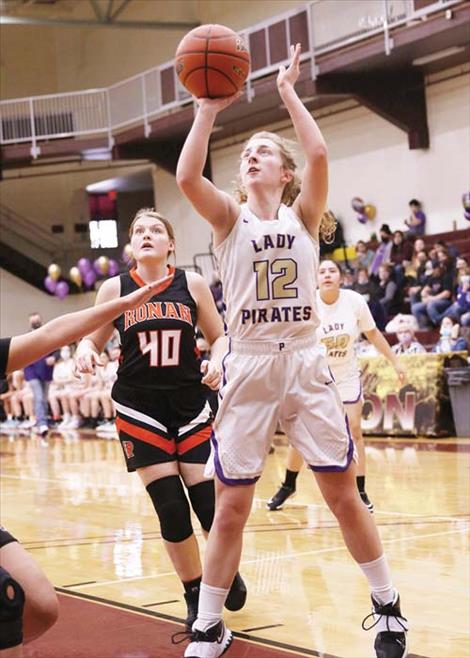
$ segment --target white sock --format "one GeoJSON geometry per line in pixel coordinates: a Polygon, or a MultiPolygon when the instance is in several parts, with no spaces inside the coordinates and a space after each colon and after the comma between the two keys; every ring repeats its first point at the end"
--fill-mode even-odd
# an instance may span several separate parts
{"type": "Polygon", "coordinates": [[[204,631],[218,622],[222,617],[222,612],[229,589],[227,589],[210,586],[202,582],[200,586],[198,610],[198,617],[195,626],[198,630],[204,631]]]}
{"type": "Polygon", "coordinates": [[[396,593],[391,580],[390,570],[384,554],[380,557],[373,561],[365,563],[360,563],[359,566],[368,580],[374,599],[379,603],[383,605],[390,603],[394,600],[396,593]]]}

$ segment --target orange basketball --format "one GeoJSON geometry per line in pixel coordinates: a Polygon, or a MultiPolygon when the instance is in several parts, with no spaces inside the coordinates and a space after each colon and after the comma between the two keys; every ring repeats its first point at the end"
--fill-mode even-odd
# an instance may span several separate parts
{"type": "Polygon", "coordinates": [[[175,60],[176,71],[180,81],[190,93],[197,97],[218,98],[232,95],[242,87],[248,75],[250,66],[250,56],[241,38],[232,30],[224,26],[207,24],[198,27],[189,32],[181,41],[176,51],[175,60]]]}

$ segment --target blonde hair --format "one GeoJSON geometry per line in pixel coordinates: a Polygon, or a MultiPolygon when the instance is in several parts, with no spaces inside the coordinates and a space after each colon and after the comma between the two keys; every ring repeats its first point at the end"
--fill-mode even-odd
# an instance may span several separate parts
{"type": "MultiPolygon", "coordinates": [[[[296,171],[297,167],[295,159],[295,142],[281,137],[278,134],[267,131],[262,131],[254,134],[244,144],[243,151],[252,139],[267,139],[274,143],[279,149],[283,165],[285,169],[292,173],[292,179],[285,185],[280,202],[291,207],[301,190],[301,180],[296,171]]],[[[320,220],[319,233],[321,238],[325,243],[329,244],[333,242],[337,224],[335,217],[331,211],[326,211],[320,220]]],[[[239,175],[234,183],[233,194],[237,202],[241,204],[247,202],[247,194],[239,175]]]]}
{"type": "MultiPolygon", "coordinates": [[[[175,236],[173,227],[169,220],[164,217],[154,208],[148,207],[150,208],[142,208],[138,210],[133,219],[129,227],[129,238],[132,238],[134,227],[136,223],[140,218],[144,216],[153,218],[159,220],[164,225],[168,235],[171,240],[175,242],[175,236]]],[[[175,249],[169,251],[167,255],[168,257],[172,252],[176,259],[175,253],[175,249]]]]}

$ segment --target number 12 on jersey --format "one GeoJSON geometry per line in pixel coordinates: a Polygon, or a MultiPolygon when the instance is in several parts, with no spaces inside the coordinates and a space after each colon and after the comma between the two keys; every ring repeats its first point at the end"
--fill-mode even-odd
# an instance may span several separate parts
{"type": "Polygon", "coordinates": [[[293,259],[287,258],[279,258],[271,262],[267,260],[254,261],[253,267],[256,277],[256,295],[258,301],[273,299],[297,298],[298,294],[298,288],[292,285],[297,279],[297,263],[293,259]]]}
{"type": "Polygon", "coordinates": [[[138,332],[138,337],[140,349],[143,354],[149,354],[149,365],[152,367],[158,367],[179,366],[179,359],[181,335],[181,330],[155,330],[151,331],[138,332]]]}

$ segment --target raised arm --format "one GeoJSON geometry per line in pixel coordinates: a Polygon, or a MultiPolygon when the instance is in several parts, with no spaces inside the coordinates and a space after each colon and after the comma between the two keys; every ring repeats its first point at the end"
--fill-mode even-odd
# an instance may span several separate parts
{"type": "Polygon", "coordinates": [[[298,142],[304,153],[305,159],[305,167],[302,182],[301,191],[293,206],[294,211],[298,214],[311,234],[317,238],[320,221],[327,205],[328,185],[328,157],[326,144],[320,129],[310,113],[305,107],[295,91],[294,86],[300,72],[299,64],[300,60],[300,43],[295,46],[291,46],[291,63],[287,70],[281,66],[277,80],[277,84],[280,96],[290,115],[296,134],[298,142]]]}
{"type": "MultiPolygon", "coordinates": [[[[125,311],[140,305],[159,292],[161,288],[165,286],[170,277],[166,277],[121,298],[117,293],[114,299],[109,298],[98,307],[93,307],[58,317],[32,332],[11,338],[7,372],[19,369],[62,346],[78,340],[83,336],[92,333],[104,324],[112,328],[111,321],[125,311]]],[[[105,282],[99,292],[109,283],[105,282]]]]}
{"type": "Polygon", "coordinates": [[[196,99],[198,103],[197,113],[180,155],[176,173],[177,183],[182,193],[186,196],[197,212],[205,218],[212,226],[217,240],[223,239],[230,231],[238,215],[238,207],[234,200],[226,193],[218,189],[213,183],[203,176],[203,170],[207,157],[210,137],[217,114],[237,99],[238,94],[222,99],[196,99]]]}

